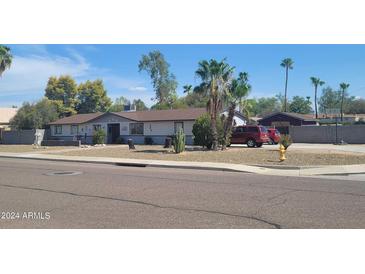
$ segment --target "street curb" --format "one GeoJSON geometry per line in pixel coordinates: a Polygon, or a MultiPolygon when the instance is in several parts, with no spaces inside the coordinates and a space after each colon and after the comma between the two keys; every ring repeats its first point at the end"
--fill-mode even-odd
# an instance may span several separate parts
{"type": "Polygon", "coordinates": [[[222,167],[210,167],[206,166],[186,165],[179,165],[178,162],[176,164],[165,164],[145,163],[131,162],[133,161],[128,162],[108,161],[97,160],[97,161],[93,160],[67,159],[61,158],[63,159],[51,158],[41,158],[28,156],[14,155],[0,155],[0,158],[20,159],[37,160],[49,161],[64,162],[86,163],[97,164],[102,164],[118,166],[135,167],[146,167],[167,168],[190,169],[200,170],[223,171],[249,173],[253,174],[254,172],[245,171],[232,168],[222,167]]]}
{"type": "MultiPolygon", "coordinates": [[[[327,165],[316,166],[289,166],[271,165],[253,165],[251,166],[266,168],[270,169],[285,170],[301,170],[317,168],[322,167],[327,167],[325,166],[327,165]]],[[[328,165],[327,166],[331,166],[332,165],[328,165]]]]}
{"type": "Polygon", "coordinates": [[[268,167],[260,166],[222,163],[204,162],[173,161],[153,160],[141,159],[119,158],[105,157],[67,156],[47,154],[26,154],[5,153],[0,154],[0,158],[24,159],[66,162],[101,164],[105,164],[117,166],[142,167],[170,168],[221,171],[238,172],[252,174],[268,175],[290,177],[314,176],[327,175],[339,175],[359,173],[365,173],[365,164],[342,166],[324,166],[308,167],[304,168],[291,166],[287,167],[282,166],[268,167]]]}

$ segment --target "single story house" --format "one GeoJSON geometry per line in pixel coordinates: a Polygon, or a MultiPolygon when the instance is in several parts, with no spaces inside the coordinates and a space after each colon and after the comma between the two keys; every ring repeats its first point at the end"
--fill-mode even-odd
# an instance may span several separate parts
{"type": "Polygon", "coordinates": [[[318,125],[318,120],[314,119],[312,114],[303,114],[284,112],[274,112],[276,113],[269,114],[258,120],[259,125],[262,125],[268,127],[274,127],[278,129],[282,134],[288,134],[289,132],[289,126],[301,126],[314,125],[318,125]]]}
{"type": "MultiPolygon", "coordinates": [[[[50,135],[49,139],[68,140],[74,140],[78,137],[84,143],[92,144],[92,137],[97,129],[101,129],[105,131],[106,135],[105,142],[109,144],[118,142],[118,138],[123,138],[124,142],[128,139],[133,139],[134,143],[139,144],[143,144],[146,137],[152,138],[154,144],[164,144],[166,137],[174,134],[178,129],[182,128],[186,135],[186,144],[193,144],[193,135],[192,130],[195,120],[200,116],[206,112],[206,108],[189,108],[187,109],[159,110],[139,111],[132,111],[80,114],[66,117],[50,123],[50,135]]],[[[245,118],[237,111],[234,118],[236,126],[246,124],[245,118]]]]}
{"type": "Polygon", "coordinates": [[[10,130],[10,121],[16,114],[18,110],[17,108],[0,108],[0,140],[2,143],[4,131],[6,131],[10,130]]]}
{"type": "Polygon", "coordinates": [[[3,129],[8,129],[10,125],[10,121],[16,114],[18,110],[17,108],[0,108],[0,128],[3,129]]]}

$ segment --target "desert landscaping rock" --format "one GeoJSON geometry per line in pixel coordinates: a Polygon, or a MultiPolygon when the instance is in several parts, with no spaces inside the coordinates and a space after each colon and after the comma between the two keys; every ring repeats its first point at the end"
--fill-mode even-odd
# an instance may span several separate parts
{"type": "Polygon", "coordinates": [[[276,147],[261,149],[257,148],[235,147],[231,147],[224,151],[206,151],[191,149],[182,154],[176,154],[170,149],[165,149],[160,146],[153,146],[137,145],[135,151],[128,150],[128,146],[117,146],[119,147],[107,146],[103,148],[84,150],[79,150],[62,152],[56,154],[70,156],[108,157],[122,158],[160,160],[173,161],[215,162],[230,163],[234,164],[265,165],[306,166],[329,165],[342,165],[365,164],[365,154],[361,154],[349,152],[335,151],[327,151],[327,154],[322,151],[314,150],[298,150],[289,148],[287,152],[287,160],[283,162],[279,162],[279,154],[276,147]]]}

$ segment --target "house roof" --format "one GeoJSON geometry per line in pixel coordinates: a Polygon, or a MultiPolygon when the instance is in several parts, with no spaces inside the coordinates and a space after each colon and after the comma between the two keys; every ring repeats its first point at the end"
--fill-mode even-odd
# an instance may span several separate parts
{"type": "MultiPolygon", "coordinates": [[[[134,121],[142,122],[155,121],[167,121],[190,120],[194,120],[206,112],[206,108],[188,108],[186,109],[160,110],[138,111],[110,112],[112,114],[134,121]]],[[[98,118],[103,115],[107,115],[109,113],[103,113],[99,112],[97,113],[83,114],[79,114],[63,118],[53,122],[49,125],[75,124],[81,124],[89,122],[98,118]]]]}
{"type": "Polygon", "coordinates": [[[104,114],[105,113],[99,112],[95,113],[81,114],[74,115],[67,117],[62,118],[53,122],[49,123],[51,125],[73,124],[82,124],[90,121],[104,114]]]}
{"type": "Polygon", "coordinates": [[[17,108],[0,108],[0,124],[9,124],[9,122],[16,114],[18,110],[17,108]]]}
{"type": "Polygon", "coordinates": [[[117,115],[131,120],[143,122],[154,121],[189,120],[194,120],[206,112],[206,108],[188,108],[184,109],[160,110],[141,111],[119,112],[112,112],[117,115]]]}
{"type": "Polygon", "coordinates": [[[314,119],[312,114],[302,114],[286,112],[277,112],[266,115],[259,120],[260,121],[266,119],[267,119],[274,116],[279,114],[289,116],[300,120],[307,121],[316,121],[316,119],[314,119]]]}

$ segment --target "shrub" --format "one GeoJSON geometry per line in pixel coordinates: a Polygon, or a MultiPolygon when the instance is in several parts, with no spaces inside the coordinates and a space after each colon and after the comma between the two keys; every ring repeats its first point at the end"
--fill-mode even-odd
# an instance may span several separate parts
{"type": "Polygon", "coordinates": [[[185,151],[185,135],[182,129],[178,129],[180,130],[176,133],[175,139],[174,146],[175,153],[180,153],[184,151],[185,151]]]}
{"type": "Polygon", "coordinates": [[[281,143],[284,147],[286,151],[288,147],[293,143],[292,139],[290,135],[282,135],[280,139],[280,145],[281,143]]]}
{"type": "Polygon", "coordinates": [[[123,137],[119,136],[118,136],[116,140],[116,143],[119,144],[125,144],[125,141],[123,137]]]}
{"type": "Polygon", "coordinates": [[[104,131],[101,129],[100,129],[96,131],[93,136],[93,144],[104,144],[105,142],[105,136],[106,136],[104,131]]]}
{"type": "Polygon", "coordinates": [[[145,145],[153,145],[153,141],[152,137],[145,137],[144,141],[145,145]]]}
{"type": "MultiPolygon", "coordinates": [[[[193,126],[192,132],[194,136],[194,145],[198,145],[210,149],[212,146],[211,122],[210,116],[208,114],[204,114],[197,118],[193,126]]],[[[218,141],[220,145],[225,141],[224,138],[224,134],[223,123],[221,119],[217,119],[217,123],[218,141]]]]}

